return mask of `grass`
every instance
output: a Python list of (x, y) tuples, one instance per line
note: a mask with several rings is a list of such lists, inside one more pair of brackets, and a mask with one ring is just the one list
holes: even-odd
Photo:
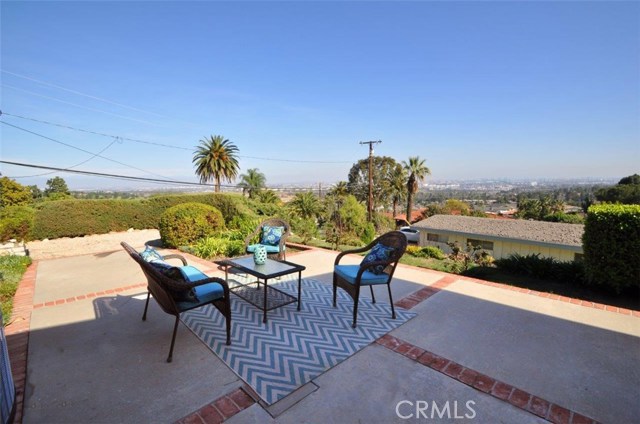
[(9, 323), (13, 304), (13, 298), (17, 288), (18, 284), (27, 268), (32, 262), (29, 257), (10, 255), (8, 256), (0, 256), (0, 305), (4, 322)]

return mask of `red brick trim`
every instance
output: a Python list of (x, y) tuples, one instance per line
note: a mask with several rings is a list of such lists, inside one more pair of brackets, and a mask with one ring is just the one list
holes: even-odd
[(253, 397), (248, 394), (249, 391), (244, 388), (239, 388), (215, 400), (196, 411), (179, 420), (174, 424), (216, 424), (221, 423), (245, 409), (256, 403)]
[(18, 285), (17, 290), (13, 299), (13, 305), (12, 314), (9, 322), (4, 329), (6, 335), (9, 355), (16, 394), (15, 414), (13, 423), (18, 424), (22, 423), (27, 370), (27, 364), (28, 348), (30, 329), (30, 324), (37, 271), (38, 261), (33, 261), (26, 271)]
[(507, 402), (518, 408), (557, 424), (600, 424), (597, 421), (534, 395), (506, 383), (500, 381), (448, 359), (413, 345), (388, 334), (376, 340), (376, 343), (421, 364), (446, 375), (451, 378), (502, 401)]
[(112, 289), (108, 289), (103, 291), (86, 293), (81, 295), (76, 296), (67, 298), (48, 301), (36, 304), (33, 305), (32, 309), (37, 309), (45, 307), (54, 306), (67, 303), (71, 303), (82, 300), (90, 299), (98, 297), (122, 292), (133, 289), (140, 288), (144, 288), (148, 287), (146, 283), (139, 283), (141, 284), (136, 284)]
[(459, 279), (457, 275), (449, 274), (438, 280), (434, 284), (425, 287), (395, 302), (394, 305), (408, 310), (414, 307), (418, 304), (432, 296), (440, 292), (440, 291)]

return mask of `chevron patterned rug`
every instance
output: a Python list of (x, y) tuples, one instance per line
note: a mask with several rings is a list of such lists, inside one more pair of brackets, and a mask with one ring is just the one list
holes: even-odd
[[(368, 295), (360, 299), (357, 328), (352, 329), (352, 299), (339, 288), (337, 308), (332, 307), (332, 285), (305, 278), (302, 282), (302, 310), (298, 312), (294, 303), (269, 311), (267, 324), (262, 323), (262, 312), (233, 294), (231, 298), (232, 317), (231, 346), (226, 345), (224, 318), (211, 305), (183, 313), (181, 319), (194, 333), (269, 405), (285, 397), (293, 391), (354, 354), (378, 338), (417, 315), (396, 307), (396, 320), (391, 319), (390, 306), (386, 303), (371, 303)], [(272, 285), (293, 295), (297, 295), (297, 278), (293, 280), (284, 277)]]

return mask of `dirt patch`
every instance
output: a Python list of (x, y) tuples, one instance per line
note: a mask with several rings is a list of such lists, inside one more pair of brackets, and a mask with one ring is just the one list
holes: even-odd
[(50, 240), (32, 241), (27, 243), (27, 248), (31, 257), (35, 260), (40, 260), (97, 253), (120, 250), (121, 249), (120, 242), (124, 241), (135, 247), (141, 247), (148, 243), (155, 246), (161, 246), (159, 231), (155, 229), (149, 229), (145, 230), (131, 230), (123, 232), (114, 232), (106, 234), (69, 238), (68, 237)]

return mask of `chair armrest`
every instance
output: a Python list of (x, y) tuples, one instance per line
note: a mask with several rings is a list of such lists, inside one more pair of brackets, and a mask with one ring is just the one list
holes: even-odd
[(366, 246), (364, 247), (350, 250), (346, 250), (340, 253), (339, 254), (336, 258), (334, 262), (334, 265), (338, 265), (343, 256), (348, 255), (346, 254), (359, 253), (364, 252), (370, 250), (371, 248), (370, 246)]
[(187, 264), (187, 260), (182, 255), (176, 254), (169, 254), (162, 257), (166, 260), (167, 259), (178, 259), (182, 261), (182, 264), (186, 266)]
[(259, 234), (262, 229), (262, 227), (259, 227), (245, 239), (245, 247), (249, 246), (251, 243), (251, 242), (255, 237), (255, 236)]
[(194, 282), (192, 284), (193, 287), (199, 286), (212, 283), (216, 283), (220, 284), (223, 288), (225, 298), (228, 299), (229, 297), (229, 289), (227, 281), (221, 278), (217, 277), (210, 277), (205, 279)]

